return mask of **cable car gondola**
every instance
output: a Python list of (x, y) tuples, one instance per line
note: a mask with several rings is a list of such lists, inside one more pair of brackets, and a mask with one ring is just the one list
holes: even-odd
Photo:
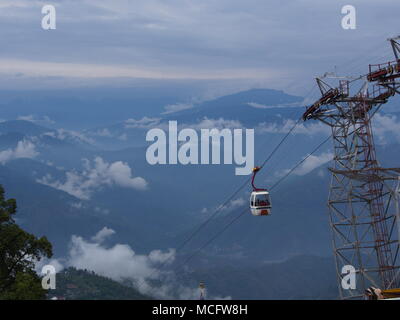
[(271, 204), (270, 194), (269, 194), (268, 190), (264, 189), (259, 189), (254, 186), (254, 180), (257, 173), (261, 168), (256, 166), (253, 170), (252, 183), (253, 190), (250, 197), (250, 207), (251, 213), (255, 216), (267, 216), (271, 214), (272, 205)]

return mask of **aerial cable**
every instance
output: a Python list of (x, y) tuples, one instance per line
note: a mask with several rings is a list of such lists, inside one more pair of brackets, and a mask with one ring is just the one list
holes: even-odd
[[(225, 231), (245, 214), (249, 210), (247, 208), (233, 219), (211, 238), (200, 247), (192, 254), (178, 267), (174, 270), (176, 271), (185, 265), (191, 260), (206, 247), (209, 245), (225, 232)], [(272, 186), (270, 190), (272, 190), (275, 188), (290, 175), (303, 163), (312, 155), (316, 152), (327, 142), (331, 139), (332, 135), (329, 135), (326, 139), (319, 144), (316, 148), (299, 162), (291, 169), (276, 183)]]
[(289, 176), (302, 164), (312, 155), (317, 151), (326, 143), (331, 139), (332, 135), (330, 135), (323, 141), (309, 154), (305, 157), (293, 167), (280, 179), (272, 186), (270, 190), (272, 190), (275, 188), (284, 180)]
[[(185, 240), (182, 245), (178, 247), (177, 252), (179, 251), (214, 218), (239, 192), (247, 185), (251, 178), (248, 178), (243, 185), (240, 186), (233, 194), (233, 195), (226, 200), (223, 205), (219, 206), (210, 217)], [(235, 222), (242, 216), (247, 212), (247, 207), (246, 210), (232, 220), (218, 233), (210, 239), (199, 248), (191, 255), (185, 261), (182, 265), (184, 265), (190, 261), (196, 254), (202, 250), (220, 236), (224, 232)], [(272, 186), (271, 191), (275, 188), (283, 181), (288, 177), (303, 163), (312, 155), (324, 145), (331, 137), (331, 135), (321, 143), (309, 154), (298, 163), (290, 170), (278, 181)], [(261, 165), (260, 169), (264, 167), (266, 164), (273, 156), (278, 150), (301, 121), (302, 117), (301, 116), (281, 140)]]
[[(250, 182), (251, 178), (252, 177), (248, 177), (244, 182), (224, 203), (217, 208), (209, 218), (205, 221), (193, 232), (184, 240), (182, 244), (175, 249), (175, 254), (181, 251), (203, 228), (207, 226), (210, 221), (231, 201), (232, 201), (237, 194)], [(262, 164), (263, 165), (259, 168), (263, 168), (283, 144), (298, 125), (301, 121), (303, 117), (300, 117), (275, 147)], [(217, 234), (204, 244), (190, 257), (188, 261), (194, 257), (198, 252), (202, 250), (217, 238), (231, 226), (235, 222), (248, 211), (247, 207), (242, 213), (231, 221)], [(152, 273), (155, 274), (158, 270), (162, 270), (172, 257), (168, 257), (159, 267), (159, 268)], [(314, 86), (306, 96), (311, 94), (315, 90)], [(144, 282), (137, 287), (139, 288), (145, 283)], [(303, 159), (299, 165), (306, 160), (307, 159)], [(314, 150), (307, 158), (317, 150)]]
[[(208, 224), (222, 209), (226, 207), (227, 204), (234, 199), (241, 190), (251, 181), (251, 176), (244, 181), (244, 182), (224, 203), (217, 208), (209, 218), (205, 221), (175, 250), (180, 250), (189, 242)], [(285, 135), (275, 147), (266, 159), (265, 159), (260, 168), (263, 168), (266, 164), (273, 156), (287, 139), (289, 136), (299, 124), (302, 118), (300, 117)]]
[[(251, 181), (251, 176), (244, 181), (244, 182), (225, 202), (216, 209), (210, 217), (206, 220), (185, 240), (183, 242), (176, 250), (176, 253), (184, 248), (188, 242), (189, 242), (206, 226), (207, 226), (210, 221), (224, 208), (225, 208), (227, 204), (234, 199), (241, 190)], [(280, 141), (269, 155), (264, 161), (261, 166), (260, 169), (264, 167), (266, 164), (274, 155), (283, 144), (298, 125), (302, 119), (301, 116), (294, 124)], [(315, 84), (312, 89), (308, 93), (305, 97), (305, 99), (313, 92), (316, 86)]]
[(200, 247), (186, 259), (185, 259), (183, 263), (178, 266), (175, 270), (176, 271), (183, 267), (184, 266), (189, 262), (198, 254), (205, 248), (218, 238), (220, 236), (232, 225), (238, 220), (245, 214), (247, 213), (248, 209), (247, 207), (246, 209), (233, 219), (227, 224), (218, 232), (211, 238)]
[[(200, 226), (185, 239), (181, 245), (176, 248), (175, 252), (177, 253), (181, 251), (203, 228), (207, 226), (210, 221), (231, 201), (235, 198), (240, 191), (251, 181), (251, 176), (244, 181), (244, 182), (223, 204), (219, 206), (208, 219), (203, 222)], [(275, 147), (262, 164), (260, 168), (261, 169), (266, 165), (287, 139), (299, 124), (303, 118), (301, 116), (294, 124), (280, 141)], [(305, 161), (314, 153), (325, 143), (330, 139), (330, 135), (329, 137), (293, 168), (281, 179), (276, 183), (275, 183), (271, 189), (272, 190), (291, 174), (293, 171)], [(243, 215), (247, 212), (247, 207), (246, 210), (226, 225), (223, 230), (212, 238), (197, 250), (196, 254), (212, 242), (236, 221)], [(170, 258), (167, 258), (161, 265), (158, 270), (160, 270), (169, 262)], [(306, 96), (311, 94), (315, 88), (314, 86)]]
[[(175, 254), (181, 251), (203, 228), (207, 226), (210, 221), (231, 201), (235, 198), (240, 191), (246, 186), (247, 186), (251, 179), (249, 176), (244, 182), (225, 202), (216, 209), (210, 217), (206, 220), (193, 232), (182, 242), (182, 244), (175, 249)], [(300, 122), (301, 118), (299, 118), (296, 122), (281, 140), (276, 146), (263, 163), (261, 168), (265, 166), (266, 164), (272, 157), (282, 145), (284, 142), (297, 126)], [(231, 225), (247, 212), (247, 207), (245, 211), (244, 211), (227, 225), (224, 228), (219, 234), (215, 236), (198, 250), (197, 249), (196, 253), (203, 248), (213, 241)], [(166, 259), (151, 275), (150, 278), (159, 270), (162, 270), (165, 266), (170, 260), (171, 256)], [(144, 285), (144, 280), (142, 280), (142, 283), (138, 285), (138, 290)]]

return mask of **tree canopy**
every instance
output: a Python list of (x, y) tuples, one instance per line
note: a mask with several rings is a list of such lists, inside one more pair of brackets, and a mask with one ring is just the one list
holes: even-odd
[(41, 280), (35, 271), (35, 263), (45, 257), (49, 259), (52, 255), (52, 246), (46, 237), (37, 237), (25, 231), (18, 226), (13, 218), (17, 211), (16, 199), (5, 199), (5, 194), (4, 189), (0, 184), (0, 299), (30, 299), (44, 299), (46, 296), (46, 290), (42, 289)]

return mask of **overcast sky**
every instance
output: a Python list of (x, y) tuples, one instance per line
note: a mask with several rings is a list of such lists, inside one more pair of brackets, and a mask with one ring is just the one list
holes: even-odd
[[(400, 25), (398, 17), (400, 10), (400, 0), (241, 0), (66, 0), (41, 1), (31, 0), (0, 0), (0, 34), (2, 41), (0, 53), (0, 85), (8, 88), (35, 87), (38, 83), (62, 85), (68, 83), (123, 83), (128, 79), (188, 79), (211, 80), (219, 79), (239, 85), (279, 88), (295, 93), (306, 93), (314, 77), (327, 71), (333, 71), (335, 64), (339, 73), (344, 73), (348, 67), (352, 73), (365, 72), (369, 62), (391, 57), (389, 47), (385, 42), (386, 38), (400, 34)], [(57, 29), (44, 31), (41, 27), (41, 7), (46, 4), (54, 4), (57, 11)], [(357, 8), (357, 30), (344, 30), (341, 26), (341, 8), (349, 3)]]

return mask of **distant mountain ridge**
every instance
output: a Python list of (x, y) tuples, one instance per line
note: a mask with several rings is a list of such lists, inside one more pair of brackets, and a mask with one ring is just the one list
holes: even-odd
[(0, 122), (0, 134), (13, 133), (18, 133), (29, 136), (35, 136), (48, 132), (54, 131), (53, 129), (49, 129), (45, 127), (41, 126), (30, 121), (24, 120), (8, 120), (10, 121), (6, 121)]
[(228, 122), (236, 122), (238, 125), (250, 128), (256, 127), (261, 123), (281, 124), (288, 119), (298, 119), (303, 111), (302, 106), (303, 98), (287, 94), (282, 91), (269, 89), (252, 89), (205, 101), (198, 103), (189, 104), (188, 108), (183, 110), (169, 113), (162, 113), (153, 116), (137, 117), (132, 117), (130, 120), (135, 122), (131, 123), (124, 121), (105, 126), (95, 127), (87, 130), (84, 132), (93, 137), (107, 147), (115, 148), (115, 146), (126, 147), (129, 141), (131, 146), (143, 146), (145, 141), (145, 135), (148, 129), (152, 127), (165, 127), (169, 121), (177, 121), (178, 125), (185, 126), (197, 125), (206, 119), (224, 126), (224, 121)]
[(249, 127), (256, 125), (261, 122), (268, 121), (267, 122), (281, 120), (282, 116), (287, 116), (291, 119), (294, 112), (293, 108), (302, 104), (303, 98), (298, 96), (293, 96), (277, 90), (267, 89), (254, 89), (225, 96), (212, 100), (204, 102), (192, 108), (167, 115), (162, 119), (166, 121), (173, 120), (183, 123), (192, 123), (196, 121), (200, 121), (205, 118), (214, 119), (223, 119), (236, 120)]

